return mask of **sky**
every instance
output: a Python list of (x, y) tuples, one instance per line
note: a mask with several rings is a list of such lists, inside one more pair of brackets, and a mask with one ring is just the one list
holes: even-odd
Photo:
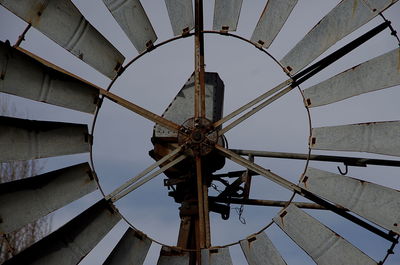
[[(153, 163), (147, 152), (153, 148), (150, 140), (154, 124), (107, 100), (101, 108), (94, 136), (94, 165), (104, 191), (108, 193)], [(224, 113), (229, 113), (286, 79), (286, 75), (271, 59), (250, 45), (235, 39), (217, 35), (205, 35), (205, 55), (206, 71), (218, 73), (225, 86)], [(157, 49), (143, 57), (128, 69), (114, 84), (111, 91), (158, 114), (162, 113), (193, 72), (194, 65), (193, 38), (186, 38)], [(307, 113), (299, 90), (294, 90), (227, 133), (229, 148), (304, 153), (308, 151), (309, 126)], [(115, 204), (121, 213), (137, 228), (158, 241), (171, 245), (175, 245), (179, 226), (178, 206), (167, 194), (167, 190), (163, 185), (164, 176), (159, 176)], [(396, 86), (311, 110), (312, 127), (348, 124), (373, 121), (399, 120), (400, 108), (398, 102), (400, 87)], [(325, 15), (337, 4), (339, 0), (299, 0), (290, 17), (268, 51), (279, 60)], [(105, 89), (110, 80), (64, 50), (35, 29), (31, 29), (21, 46), (43, 58)], [(251, 207), (245, 206), (243, 215), (247, 224), (242, 224), (232, 208), (230, 220), (225, 221), (215, 214), (211, 214), (213, 245), (223, 245), (240, 240), (264, 227), (278, 212), (279, 208)], [(306, 210), (310, 214), (352, 243), (377, 261), (381, 260), (389, 246), (388, 242), (328, 211)], [(74, 0), (75, 4), (90, 23), (106, 37), (126, 58), (126, 64), (138, 53), (100, 0)], [(386, 30), (300, 86), (303, 90), (351, 67), (396, 48), (398, 43)], [(91, 115), (11, 96), (6, 96), (18, 109), (17, 116), (32, 119), (92, 124)], [(349, 167), (349, 176), (365, 180), (396, 189), (400, 189), (399, 168), (369, 166), (365, 168)], [(288, 264), (302, 265), (313, 264), (312, 260), (276, 226), (272, 225), (266, 231)], [(157, 43), (173, 37), (164, 1), (160, 0), (146, 1), (142, 3), (158, 36)], [(265, 4), (266, 0), (244, 0), (239, 21), (237, 34), (249, 39)], [(296, 183), (305, 168), (305, 161), (256, 158), (257, 163)], [(101, 264), (128, 226), (121, 221), (80, 264)], [(101, 192), (97, 191), (61, 209), (53, 215), (53, 229), (56, 229), (101, 198)], [(252, 189), (252, 197), (260, 199), (288, 200), (292, 194), (263, 177), (255, 177)], [(24, 22), (0, 6), (0, 40), (14, 43), (26, 26)], [(40, 160), (46, 165), (44, 171), (50, 171), (89, 160), (88, 153)], [(376, 18), (333, 46), (319, 58), (326, 56), (382, 22), (381, 18)], [(400, 29), (400, 4), (398, 3), (384, 13), (396, 29)], [(204, 0), (205, 29), (212, 29), (214, 1)], [(247, 264), (239, 246), (229, 247), (234, 265)], [(391, 159), (399, 158), (372, 154), (314, 151), (318, 154), (332, 154)], [(160, 246), (154, 243), (145, 261), (146, 265), (155, 264)], [(312, 162), (311, 166), (337, 173), (337, 163)], [(400, 250), (398, 246), (385, 264), (394, 265), (400, 262)], [(244, 169), (228, 160), (222, 172)]]

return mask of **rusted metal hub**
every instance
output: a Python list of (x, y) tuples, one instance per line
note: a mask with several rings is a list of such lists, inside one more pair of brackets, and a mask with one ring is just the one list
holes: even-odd
[(182, 124), (181, 129), (178, 135), (178, 142), (180, 145), (185, 144), (189, 147), (189, 153), (192, 155), (201, 155), (203, 156), (209, 154), (213, 150), (216, 143), (218, 139), (218, 132), (214, 131), (212, 126), (212, 122), (207, 119), (203, 118), (190, 118)]

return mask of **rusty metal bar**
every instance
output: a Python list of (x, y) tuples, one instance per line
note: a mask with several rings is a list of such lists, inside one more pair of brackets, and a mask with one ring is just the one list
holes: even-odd
[(205, 84), (204, 61), (204, 38), (203, 27), (204, 29), (203, 20), (203, 0), (196, 0), (195, 3), (195, 118), (201, 117), (204, 118), (205, 116)]
[(31, 27), (33, 25), (29, 23), (22, 33), (18, 38), (17, 42), (15, 43), (13, 47), (19, 47), (21, 45), (22, 41), (26, 40), (25, 39), (26, 34)]
[[(348, 157), (340, 156), (318, 155), (310, 155), (310, 160), (330, 162), (338, 162), (343, 163), (350, 166), (356, 166), (365, 167), (368, 165), (389, 166), (400, 167), (400, 161), (395, 160), (373, 159), (368, 158)], [(251, 155), (259, 157), (281, 158), (285, 159), (306, 160), (308, 159), (308, 154), (295, 153), (277, 152), (259, 151), (253, 150), (249, 150), (229, 149), (233, 152), (239, 155)]]

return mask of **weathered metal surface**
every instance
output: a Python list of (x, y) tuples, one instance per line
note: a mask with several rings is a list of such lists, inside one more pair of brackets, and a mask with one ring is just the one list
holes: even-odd
[(144, 261), (149, 249), (152, 241), (143, 234), (136, 231), (129, 227), (123, 236), (111, 253), (103, 264), (106, 265), (141, 265)]
[[(193, 101), (194, 103), (194, 75), (192, 75), (185, 84), (163, 114), (162, 117), (177, 124), (183, 124), (185, 121), (194, 116)], [(206, 92), (206, 118), (212, 121), (217, 121), (222, 117), (224, 92), (224, 86), (222, 81), (219, 77), (217, 73), (206, 73), (206, 84), (205, 88)], [(154, 137), (178, 137), (177, 133), (165, 128), (161, 125), (156, 125), (154, 128)]]
[(89, 151), (88, 134), (88, 130), (87, 125), (55, 122), (39, 121), (33, 121), (29, 120), (5, 117), (0, 117), (0, 150), (7, 150), (7, 152), (0, 152), (0, 161), (20, 160), (24, 160), (57, 156), (87, 152)]
[(300, 185), (309, 191), (334, 203), (342, 206), (376, 224), (387, 229), (400, 234), (400, 191), (364, 181), (312, 168), (309, 167), (301, 181)]
[(29, 223), (34, 221), (95, 190), (97, 186), (91, 174), (91, 169), (87, 162), (73, 166), (30, 178), (23, 179), (5, 183), (0, 185), (0, 233), (9, 233), (18, 229)]
[(284, 25), (286, 21), (296, 4), (297, 4), (298, 0), (269, 0), (266, 4), (265, 8), (262, 13), (250, 40), (261, 45), (267, 49), (271, 44), (281, 29)]
[(283, 259), (278, 251), (266, 234), (263, 232), (259, 234), (240, 241), (240, 245), (245, 255), (247, 261), (249, 265), (286, 265), (286, 263)]
[(389, 121), (387, 122), (364, 123), (358, 124), (313, 128), (310, 146), (313, 149), (340, 151), (347, 151), (366, 152), (396, 156), (400, 156), (400, 137), (399, 133), (400, 129), (400, 121)]
[(39, 241), (4, 263), (4, 265), (19, 265), (23, 264), (42, 265), (74, 265), (79, 263), (81, 259), (85, 257), (97, 244), (117, 223), (121, 218), (110, 203), (103, 199), (91, 207), (51, 234)]
[(103, 0), (103, 1), (115, 19), (128, 37), (131, 41), (139, 53), (145, 51), (147, 47), (150, 47), (157, 40), (157, 36), (145, 11), (139, 0)]
[(224, 247), (226, 248), (206, 249), (202, 249), (201, 252), (201, 264), (204, 265), (232, 265), (232, 262), (228, 247)]
[(239, 18), (242, 4), (242, 0), (215, 0), (214, 13), (213, 26), (213, 30), (236, 31)]
[(273, 219), (276, 224), (299, 246), (319, 265), (350, 265), (377, 265), (377, 263), (357, 248), (306, 213), (293, 205), (290, 205), (281, 211)]
[(7, 44), (0, 42), (0, 69), (1, 73), (0, 84), (0, 92), (11, 94), (41, 102), (47, 103), (89, 113), (94, 113), (99, 93), (97, 89), (86, 83), (48, 67), (20, 51), (10, 47)]
[(315, 107), (332, 103), (348, 98), (362, 94), (390, 87), (400, 84), (400, 49), (396, 49), (363, 63), (337, 75), (325, 81), (304, 90), (305, 102), (310, 107)]
[(189, 265), (189, 252), (179, 251), (176, 249), (164, 246), (161, 249), (159, 258), (157, 264), (158, 265)]
[(194, 27), (194, 20), (193, 7), (192, 0), (165, 0), (165, 2), (170, 20), (174, 36), (182, 35), (182, 33), (191, 31)]
[(343, 0), (314, 27), (286, 56), (280, 61), (283, 66), (287, 67), (291, 74), (296, 73), (310, 63), (334, 44), (341, 39), (369, 21), (398, 0), (365, 0), (361, 1), (357, 0)]
[(40, 31), (48, 37), (67, 50), (111, 79), (115, 76), (117, 68), (124, 62), (124, 56), (89, 23), (70, 0), (61, 0), (45, 1), (37, 0), (31, 1), (25, 0), (21, 1), (7, 0), (0, 0), (0, 4)]

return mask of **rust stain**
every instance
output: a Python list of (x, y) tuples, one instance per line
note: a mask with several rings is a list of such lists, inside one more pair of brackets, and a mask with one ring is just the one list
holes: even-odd
[(352, 13), (353, 18), (358, 7), (358, 0), (354, 0), (353, 4)]

